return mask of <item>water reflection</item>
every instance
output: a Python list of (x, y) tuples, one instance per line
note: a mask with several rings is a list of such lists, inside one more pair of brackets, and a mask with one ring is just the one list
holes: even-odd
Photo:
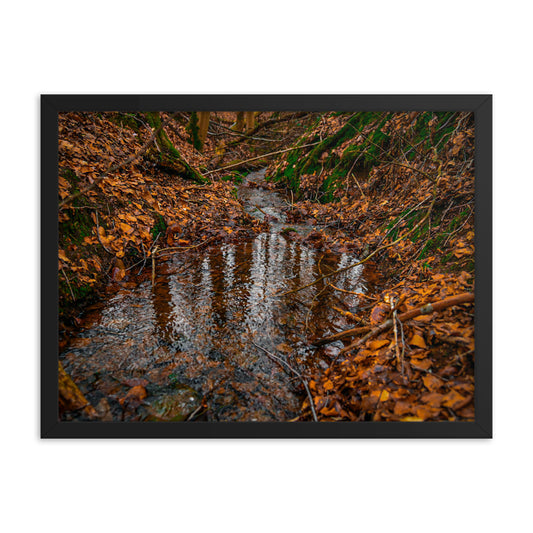
[[(176, 255), (158, 267), (155, 289), (147, 279), (134, 289), (122, 292), (109, 301), (105, 309), (88, 320), (86, 328), (62, 356), (66, 370), (90, 393), (97, 391), (107, 394), (114, 390), (110, 380), (121, 383), (135, 377), (141, 377), (158, 386), (165, 386), (171, 379), (190, 386), (207, 400), (209, 420), (288, 420), (298, 415), (301, 397), (297, 382), (253, 344), (286, 357), (305, 372), (306, 365), (315, 365), (322, 356), (306, 341), (310, 336), (321, 337), (351, 326), (331, 306), (339, 306), (353, 312), (358, 304), (357, 296), (334, 291), (323, 281), (294, 295), (279, 297), (275, 294), (310, 283), (325, 273), (348, 265), (357, 259), (347, 254), (325, 254), (291, 240), (279, 233), (279, 226), (246, 242), (230, 243)], [(336, 286), (346, 290), (366, 291), (359, 266), (332, 278)]]

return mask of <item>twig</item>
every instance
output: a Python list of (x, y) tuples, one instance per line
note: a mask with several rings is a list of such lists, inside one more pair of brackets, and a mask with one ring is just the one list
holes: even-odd
[(312, 312), (315, 304), (318, 297), (324, 293), (328, 288), (327, 284), (326, 286), (321, 289), (313, 298), (311, 302), (310, 306), (306, 315), (305, 323), (305, 327), (304, 331), (307, 331), (309, 328), (309, 319)]
[(186, 420), (188, 421), (192, 421), (195, 416), (203, 409), (203, 405), (201, 403), (187, 418)]
[(383, 242), (402, 221), (417, 209), (424, 203), (431, 198), (431, 196), (427, 196), (420, 202), (397, 220), (394, 224), (387, 232), (383, 238), (382, 238), (378, 244), (379, 245)]
[[(250, 136), (252, 136), (260, 130), (272, 124), (276, 124), (278, 123), (295, 119), (305, 116), (309, 114), (308, 112), (298, 112), (284, 117), (280, 117), (273, 119), (269, 119), (265, 121), (260, 123), (253, 129), (246, 133)], [(236, 145), (245, 139), (237, 139), (236, 141), (232, 141), (228, 146)]]
[(353, 336), (360, 333), (365, 333), (371, 330), (371, 326), (364, 326), (356, 328), (352, 328), (318, 340), (312, 343), (315, 346), (319, 346), (337, 341), (342, 339), (346, 337)]
[(341, 292), (358, 296), (358, 297), (362, 297), (371, 300), (375, 300), (378, 298), (370, 296), (369, 296), (360, 292), (354, 291), (350, 291), (336, 286), (329, 282), (327, 282), (328, 285), (335, 290)]
[(228, 133), (217, 134), (209, 132), (210, 135), (231, 135), (236, 136), (243, 137), (247, 139), (258, 140), (272, 142), (279, 142), (283, 139), (272, 139), (257, 137), (250, 136), (240, 132), (235, 131), (230, 128), (225, 126), (218, 122), (212, 121), (211, 123), (223, 129), (227, 130)]
[(141, 239), (141, 245), (143, 253), (143, 260), (144, 258), (143, 264), (139, 270), (138, 274), (136, 275), (140, 275), (146, 263), (147, 259), (146, 251), (145, 250), (143, 241)]
[(155, 286), (155, 259), (158, 248), (158, 246), (156, 246), (152, 254), (152, 288), (156, 287)]
[[(397, 309), (395, 305), (394, 298), (391, 298), (390, 303), (392, 314), (393, 326), (395, 343), (395, 347), (396, 357), (398, 364), (400, 364), (400, 355), (398, 343), (397, 317)], [(401, 373), (403, 377), (403, 362), (402, 360)]]
[(308, 386), (307, 382), (299, 372), (297, 371), (290, 365), (282, 359), (276, 356), (261, 346), (256, 344), (252, 340), (252, 344), (266, 353), (270, 357), (279, 363), (284, 365), (296, 375), (301, 381), (307, 393), (309, 400), (313, 416), (315, 422), (319, 422), (315, 411), (313, 398)]
[(398, 166), (412, 170), (419, 173), (431, 181), (434, 181), (434, 178), (433, 178), (427, 173), (413, 166), (400, 163), (399, 163), (395, 161), (388, 161), (378, 160), (378, 164), (379, 163), (386, 165), (393, 165)]
[(69, 280), (64, 270), (62, 265), (60, 265), (61, 270), (67, 282), (68, 287), (69, 287), (72, 298), (72, 301), (75, 301), (75, 297)]
[(254, 204), (254, 206), (253, 207), (261, 212), (265, 217), (269, 217), (268, 213), (267, 213), (260, 207)]
[[(463, 293), (458, 295), (447, 298), (434, 303), (430, 303), (415, 309), (406, 312), (398, 316), (399, 321), (404, 322), (420, 315), (433, 313), (447, 308), (456, 305), (473, 302), (475, 299), (474, 294), (470, 293)], [(393, 319), (388, 319), (380, 325), (372, 330), (362, 338), (339, 351), (340, 355), (361, 345), (369, 339), (376, 336), (382, 332), (390, 328), (393, 324)], [(347, 334), (349, 330), (343, 333)]]
[[(146, 256), (146, 259), (142, 259), (130, 266), (131, 267), (126, 268), (126, 271), (128, 271), (132, 269), (143, 262), (146, 262), (147, 258)], [(158, 233), (157, 237), (154, 240), (149, 250), (150, 253), (152, 249), (155, 245), (161, 233)], [(140, 273), (142, 271), (139, 271), (139, 275)], [(141, 268), (144, 268), (144, 264), (143, 267)]]
[(353, 178), (359, 189), (361, 193), (362, 197), (364, 197), (366, 196), (354, 173), (350, 173), (352, 174), (348, 174)]
[[(208, 242), (212, 241), (215, 237), (216, 236), (213, 236), (200, 243), (198, 243), (194, 245), (179, 247), (172, 247), (160, 249), (157, 250), (158, 255), (159, 254), (163, 252), (175, 251), (186, 250), (196, 248), (208, 243)], [(155, 255), (155, 250), (154, 253)]]
[(400, 328), (402, 344), (401, 361), (401, 366), (402, 376), (404, 372), (404, 366), (405, 346), (405, 341), (403, 324), (400, 319), (396, 317), (396, 319)]
[(229, 165), (205, 172), (203, 175), (205, 176), (212, 173), (234, 167), (239, 166), (252, 161), (262, 159), (271, 156), (283, 153), (308, 147), (317, 145), (319, 142), (308, 144), (307, 145), (297, 146), (282, 150), (270, 153), (255, 157)]

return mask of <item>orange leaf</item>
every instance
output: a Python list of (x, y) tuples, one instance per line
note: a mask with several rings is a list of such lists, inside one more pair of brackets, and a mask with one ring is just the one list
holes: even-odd
[(376, 350), (386, 345), (390, 344), (390, 341), (385, 339), (386, 340), (375, 340), (370, 342), (370, 349), (372, 350)]
[(413, 345), (422, 348), (427, 348), (427, 346), (424, 340), (421, 336), (420, 336), (416, 334), (415, 333), (409, 342), (410, 345)]
[(64, 261), (66, 262), (70, 262), (70, 261), (67, 257), (64, 251), (63, 250), (59, 250), (58, 253), (59, 258)]
[(415, 414), (423, 420), (429, 419), (427, 418), (432, 418), (439, 414), (440, 410), (439, 408), (429, 407), (431, 406), (421, 405), (423, 406), (417, 406), (415, 409)]
[(119, 225), (124, 232), (128, 234), (132, 233), (134, 231), (132, 227), (130, 225), (121, 222)]
[(375, 390), (371, 392), (371, 396), (381, 399), (379, 400), (384, 402), (388, 400), (390, 395), (388, 391), (386, 390)]

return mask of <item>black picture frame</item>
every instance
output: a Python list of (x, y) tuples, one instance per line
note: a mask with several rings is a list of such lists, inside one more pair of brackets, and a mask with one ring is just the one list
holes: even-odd
[[(492, 95), (482, 95), (51, 95), (41, 95), (41, 438), (492, 438)], [(192, 423), (138, 422), (67, 422), (58, 420), (58, 285), (57, 268), (58, 234), (57, 218), (58, 208), (57, 180), (58, 172), (58, 113), (73, 111), (227, 111), (251, 110), (264, 111), (469, 111), (474, 113), (475, 125), (475, 326), (476, 351), (475, 374), (475, 422), (196, 422)]]

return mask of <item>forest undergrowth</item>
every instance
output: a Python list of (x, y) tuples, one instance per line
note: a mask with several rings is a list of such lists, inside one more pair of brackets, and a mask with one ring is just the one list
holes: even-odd
[[(290, 201), (287, 210), (288, 222), (313, 224), (315, 230), (305, 237), (305, 245), (323, 251), (351, 252), (364, 266), (371, 291), (358, 294), (359, 308), (338, 310), (353, 321), (353, 328), (326, 338), (308, 340), (329, 357), (330, 365), (306, 377), (310, 393), (304, 396), (300, 420), (407, 421), (474, 420), (474, 122), (472, 114), (458, 112), (360, 113), (254, 113), (245, 127), (237, 113), (211, 113), (203, 136), (204, 116), (194, 113), (64, 113), (59, 119), (59, 295), (60, 341), (64, 346), (86, 303), (134, 283), (137, 275), (153, 263), (181, 250), (200, 249), (207, 245), (244, 239), (265, 230), (267, 224), (245, 213), (235, 191), (248, 170), (266, 167), (270, 187), (283, 190)], [(62, 374), (64, 409), (88, 409), (87, 416), (95, 416), (70, 379)], [(335, 286), (335, 272), (324, 271), (316, 284)], [(293, 232), (287, 238), (304, 240)]]

